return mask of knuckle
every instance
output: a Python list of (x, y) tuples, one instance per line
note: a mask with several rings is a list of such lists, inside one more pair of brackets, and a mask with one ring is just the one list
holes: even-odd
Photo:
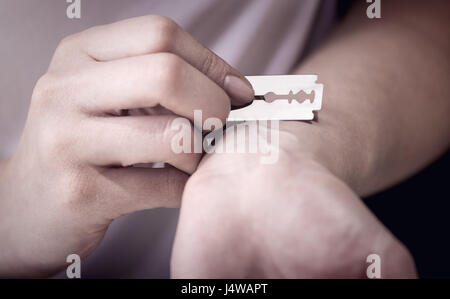
[(160, 53), (157, 57), (156, 62), (156, 66), (153, 66), (153, 70), (158, 70), (158, 82), (161, 92), (165, 94), (173, 94), (173, 92), (177, 90), (177, 86), (181, 83), (182, 76), (185, 65), (182, 59), (177, 56), (173, 54), (167, 53)]
[(154, 39), (150, 41), (149, 46), (151, 52), (171, 52), (175, 44), (177, 32), (178, 32), (179, 28), (178, 24), (169, 18), (163, 16), (153, 15), (149, 15), (151, 16), (144, 17), (144, 21), (149, 29), (153, 34)]
[(54, 57), (62, 57), (66, 54), (71, 51), (73, 51), (74, 46), (78, 41), (80, 37), (81, 33), (77, 33), (66, 36), (59, 43), (56, 49)]
[(80, 96), (82, 88), (86, 82), (84, 79), (87, 71), (83, 70), (79, 70), (68, 73), (57, 71), (50, 71), (43, 75), (36, 83), (31, 98), (31, 107), (38, 110), (41, 113), (54, 111), (58, 108), (62, 108), (66, 111), (69, 106), (66, 105), (70, 102), (70, 106), (77, 105), (77, 101)]
[(168, 35), (173, 35), (178, 29), (178, 25), (176, 22), (169, 18), (164, 16), (154, 15), (150, 15), (147, 20), (151, 26), (157, 30), (162, 33), (166, 33)]
[(59, 89), (60, 81), (59, 75), (52, 73), (46, 73), (38, 80), (34, 88), (31, 99), (32, 106), (47, 107), (57, 95)]
[(58, 48), (61, 47), (65, 48), (64, 47), (73, 45), (74, 42), (78, 39), (79, 35), (79, 33), (74, 33), (76, 34), (71, 34), (63, 38), (60, 42), (58, 46)]
[(203, 73), (209, 77), (214, 79), (218, 81), (219, 82), (223, 82), (224, 78), (228, 71), (226, 64), (222, 61), (219, 57), (209, 50), (205, 50), (205, 53), (204, 58), (202, 62), (200, 70)]
[(208, 51), (206, 51), (205, 57), (203, 61), (201, 66), (201, 70), (204, 74), (208, 75), (216, 64), (217, 64), (216, 59), (214, 55)]

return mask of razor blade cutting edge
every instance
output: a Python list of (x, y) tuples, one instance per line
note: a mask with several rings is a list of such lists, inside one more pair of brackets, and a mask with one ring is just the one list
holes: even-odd
[[(276, 76), (248, 76), (246, 77), (252, 85), (255, 92), (255, 98), (262, 98), (269, 94), (275, 95), (277, 99), (271, 102), (264, 100), (256, 99), (248, 106), (231, 111), (227, 120), (228, 122), (237, 121), (266, 120), (310, 120), (314, 119), (314, 111), (320, 110), (322, 105), (323, 84), (317, 84), (318, 75), (278, 75)], [(301, 103), (296, 100), (292, 100), (293, 95), (301, 92), (305, 92), (308, 98)]]

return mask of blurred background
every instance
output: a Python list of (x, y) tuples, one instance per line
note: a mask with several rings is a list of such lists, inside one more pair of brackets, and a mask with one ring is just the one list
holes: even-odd
[(388, 228), (408, 247), (415, 259), (420, 278), (450, 278), (450, 259), (448, 258), (450, 251), (450, 192), (449, 185), (450, 153), (448, 152), (443, 157), (421, 172), (408, 180), (386, 191), (366, 199), (367, 205)]

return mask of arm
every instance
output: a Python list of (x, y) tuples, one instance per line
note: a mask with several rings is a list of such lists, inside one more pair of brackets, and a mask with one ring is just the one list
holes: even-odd
[(450, 143), (449, 133), (450, 129), (450, 87), (448, 83), (450, 78), (450, 43), (448, 38), (450, 34), (449, 17), (450, 5), (449, 1), (383, 1), (382, 20), (371, 20), (366, 17), (364, 3), (353, 8), (346, 20), (325, 46), (298, 67), (297, 73), (319, 73), (319, 79), (325, 86), (323, 110), (319, 112), (319, 121), (311, 125), (291, 123), (286, 126), (311, 135), (311, 148), (335, 175), (342, 179), (361, 195), (369, 194), (396, 183), (428, 164), (446, 150)]
[(448, 116), (450, 109), (448, 80), (449, 76), (448, 53), (449, 48), (447, 19), (443, 12), (450, 6), (445, 2), (383, 1), (383, 21), (366, 20), (364, 5), (356, 6), (346, 21), (326, 45), (297, 69), (299, 73), (318, 74), (321, 83), (325, 84), (324, 103), (316, 122), (285, 122), (280, 125), (280, 157), (275, 165), (262, 165), (252, 155), (232, 154), (211, 154), (206, 156), (193, 176), (189, 179), (184, 191), (180, 218), (172, 256), (172, 276), (177, 277), (233, 277), (237, 278), (250, 277), (366, 277), (366, 256), (376, 252), (381, 258), (381, 277), (416, 277), (413, 259), (407, 250), (374, 216), (351, 189), (360, 195), (366, 195), (395, 183), (422, 167), (448, 148), (450, 122)]

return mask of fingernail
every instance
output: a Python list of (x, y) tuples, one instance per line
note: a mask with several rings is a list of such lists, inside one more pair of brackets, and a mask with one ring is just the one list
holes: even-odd
[(227, 93), (234, 99), (238, 100), (242, 102), (247, 103), (252, 101), (254, 96), (254, 91), (250, 84), (245, 82), (244, 80), (236, 76), (232, 75), (227, 75), (224, 82), (224, 88)]

